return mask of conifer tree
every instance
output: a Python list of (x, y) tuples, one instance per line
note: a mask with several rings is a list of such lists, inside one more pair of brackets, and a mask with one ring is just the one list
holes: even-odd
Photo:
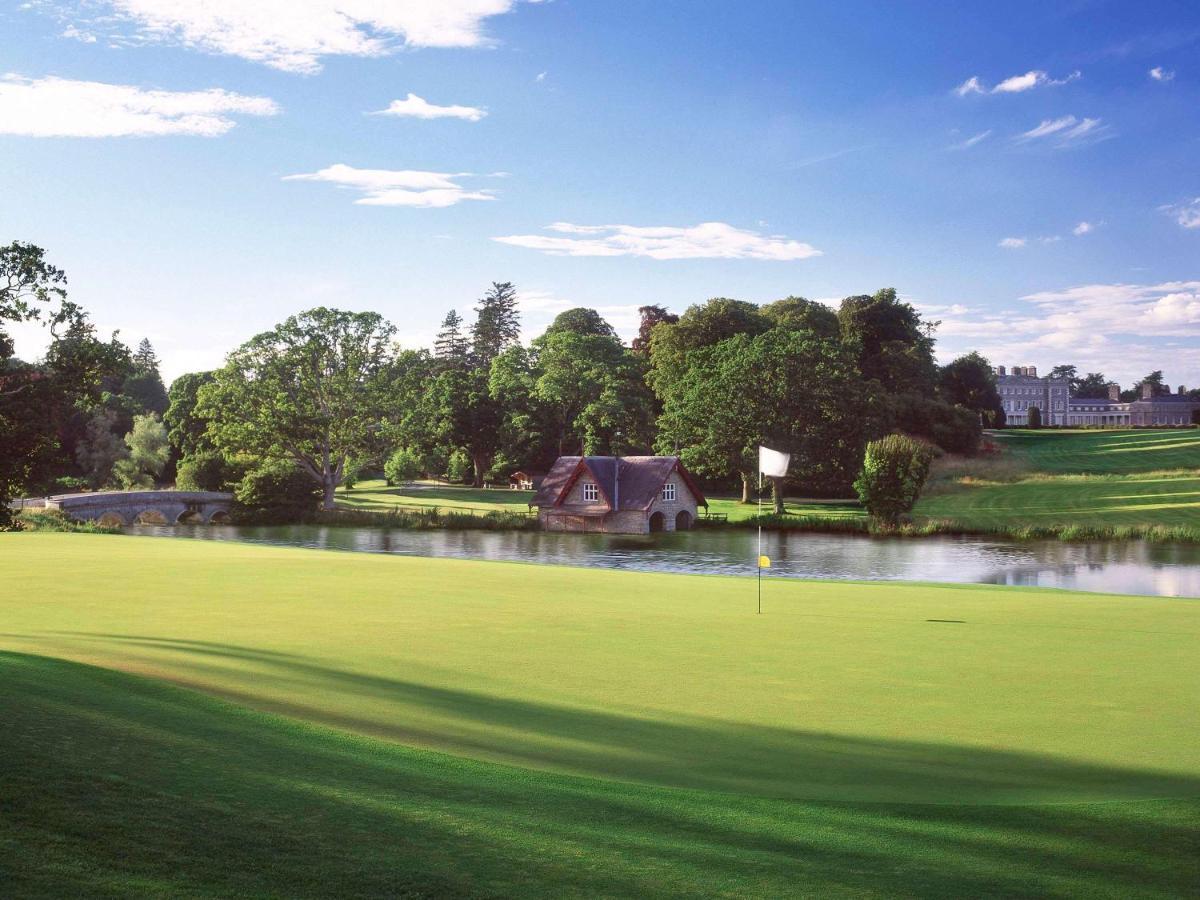
[(515, 287), (511, 282), (494, 283), (480, 300), (476, 308), (477, 318), (472, 330), (472, 347), (477, 365), (486, 370), (497, 356), (508, 347), (518, 343), (520, 338), (519, 313), (517, 307), (517, 295)]

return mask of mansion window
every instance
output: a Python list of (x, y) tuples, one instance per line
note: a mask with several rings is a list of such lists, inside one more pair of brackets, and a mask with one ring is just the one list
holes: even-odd
[(583, 486), (583, 499), (587, 502), (595, 502), (599, 500), (599, 493), (597, 484), (590, 482), (586, 482)]
[(667, 483), (662, 486), (661, 499), (664, 501), (676, 501), (676, 485), (673, 483)]

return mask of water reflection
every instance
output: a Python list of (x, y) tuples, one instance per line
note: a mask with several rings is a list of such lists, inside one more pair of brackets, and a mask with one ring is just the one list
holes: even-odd
[[(764, 550), (774, 561), (766, 576), (867, 580), (906, 580), (1032, 586), (1176, 597), (1200, 597), (1200, 547), (1137, 542), (1082, 544), (1043, 542), (1013, 544), (970, 538), (882, 539), (848, 535), (764, 533)], [(225, 526), (141, 526), (127, 529), (130, 533), (255, 542), (340, 550), (708, 574), (749, 574), (754, 571), (755, 535), (749, 531), (701, 531), (640, 537), (526, 532), (418, 531), (312, 526), (245, 527)]]

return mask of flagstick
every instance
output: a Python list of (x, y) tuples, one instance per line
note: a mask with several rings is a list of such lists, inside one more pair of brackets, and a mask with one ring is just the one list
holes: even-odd
[(762, 509), (762, 473), (760, 464), (758, 476), (758, 515), (759, 519), (757, 541), (757, 551), (756, 555), (757, 571), (758, 615), (762, 612), (761, 596), (762, 578), (762, 527), (761, 523)]

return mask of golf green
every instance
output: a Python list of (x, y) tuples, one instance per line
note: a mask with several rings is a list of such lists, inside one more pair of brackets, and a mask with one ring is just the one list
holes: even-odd
[[(1179, 894), (1199, 876), (1193, 851), (1200, 834), (1199, 604), (1187, 601), (989, 587), (770, 582), (758, 617), (752, 581), (326, 552), (186, 540), (88, 535), (0, 535), (0, 701), (6, 709), (0, 798), (16, 815), (0, 817), (0, 869), (7, 859), (33, 893), (49, 893), (55, 877), (85, 893), (117, 892), (137, 872), (150, 892), (336, 894), (778, 894), (784, 889), (829, 895)], [(308, 855), (335, 852), (341, 840), (345, 857), (320, 865)]]

